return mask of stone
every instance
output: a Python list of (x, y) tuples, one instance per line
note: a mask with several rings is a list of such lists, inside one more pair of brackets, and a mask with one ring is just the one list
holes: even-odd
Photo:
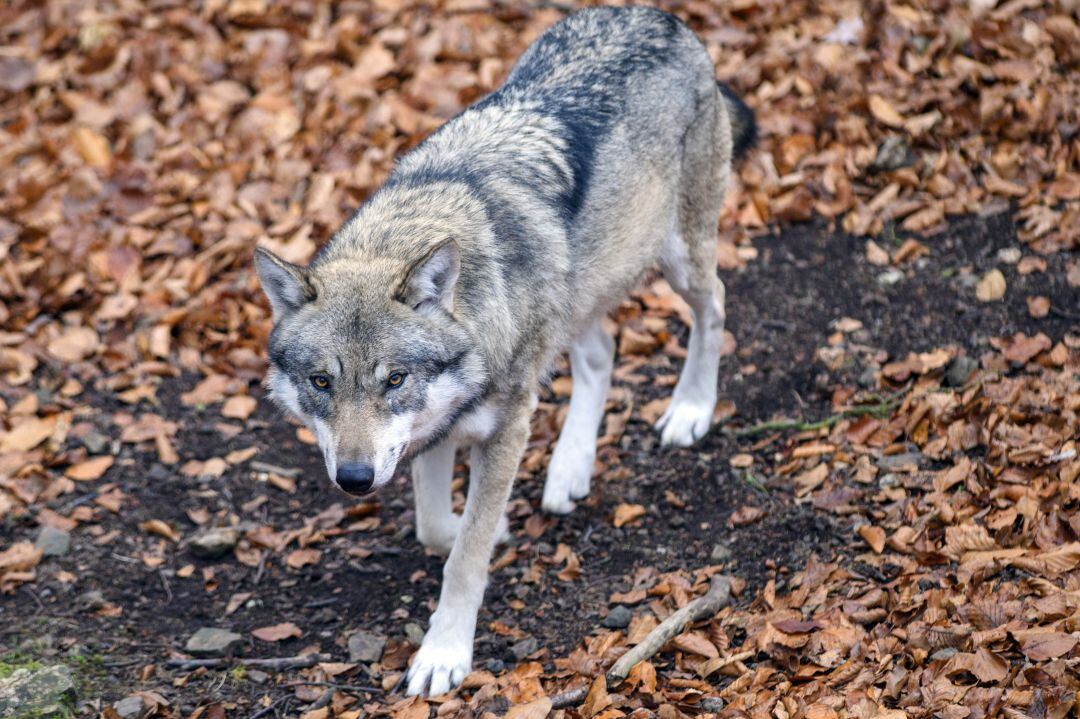
[(111, 441), (110, 437), (102, 433), (93, 430), (81, 439), (82, 444), (86, 447), (90, 454), (95, 455), (105, 454)]
[(89, 611), (93, 611), (104, 607), (107, 603), (103, 593), (99, 590), (90, 590), (79, 595), (76, 599), (76, 605)]
[(611, 629), (622, 629), (628, 626), (632, 617), (632, 613), (630, 609), (623, 605), (618, 605), (611, 609), (601, 623), (603, 627)]
[(718, 543), (714, 545), (710, 555), (710, 561), (715, 564), (724, 563), (730, 559), (732, 553), (730, 548), (726, 545)]
[(424, 636), (424, 631), (422, 627), (415, 623), (411, 622), (406, 624), (404, 628), (406, 636), (409, 642), (415, 646), (421, 646)]
[(961, 355), (954, 358), (948, 367), (944, 380), (947, 387), (960, 387), (966, 384), (973, 371), (978, 370), (978, 362), (974, 359), (966, 355)]
[(717, 713), (721, 711), (724, 707), (724, 699), (717, 697), (705, 697), (697, 704), (704, 712)]
[(70, 550), (70, 534), (63, 530), (49, 526), (43, 526), (39, 532), (35, 542), (35, 547), (42, 551), (42, 555), (46, 557), (55, 556), (63, 556)]
[(919, 467), (922, 462), (924, 456), (919, 452), (906, 452), (904, 453), (882, 456), (874, 462), (880, 469), (888, 471), (894, 471), (909, 466)]
[(869, 169), (876, 171), (893, 171), (914, 164), (915, 159), (910, 147), (904, 137), (899, 135), (886, 137), (879, 146), (874, 160)]
[(348, 638), (347, 644), (350, 662), (362, 662), (367, 663), (376, 662), (381, 659), (387, 640), (385, 636), (363, 630), (359, 630), (351, 634)]
[(243, 637), (239, 634), (223, 629), (211, 627), (203, 627), (189, 638), (185, 647), (185, 651), (193, 656), (204, 657), (219, 657), (231, 654), (243, 644)]
[(206, 530), (198, 534), (190, 541), (189, 548), (192, 554), (202, 559), (216, 559), (224, 556), (233, 550), (240, 538), (240, 534), (237, 529), (230, 527), (219, 527)]
[(510, 651), (517, 661), (521, 661), (538, 650), (539, 644), (538, 640), (532, 636), (521, 640), (510, 646)]
[(119, 715), (120, 719), (142, 719), (147, 709), (146, 704), (143, 698), (137, 695), (131, 695), (115, 703), (113, 706), (114, 711)]
[(21, 668), (16, 670), (9, 676), (0, 680), (0, 717), (15, 719), (48, 719), (73, 716), (77, 697), (75, 683), (70, 669), (63, 665), (53, 665), (34, 669)]

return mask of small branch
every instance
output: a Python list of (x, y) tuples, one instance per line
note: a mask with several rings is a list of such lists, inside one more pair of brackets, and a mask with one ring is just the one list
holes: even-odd
[[(607, 673), (607, 685), (612, 690), (622, 683), (636, 665), (652, 657), (668, 642), (683, 631), (688, 625), (714, 615), (722, 608), (730, 603), (731, 593), (731, 582), (727, 576), (713, 576), (708, 592), (675, 612), (656, 627), (638, 644), (619, 658)], [(552, 696), (552, 710), (578, 705), (587, 696), (589, 689), (587, 686)]]
[(830, 427), (843, 419), (867, 415), (878, 417), (887, 416), (898, 403), (891, 400), (872, 405), (865, 405), (848, 408), (815, 422), (788, 420), (769, 421), (738, 430), (734, 434), (738, 437), (747, 437), (778, 430), (786, 430), (809, 431)]
[(331, 656), (327, 654), (311, 654), (301, 656), (272, 658), (232, 658), (177, 660), (167, 660), (166, 666), (183, 671), (189, 671), (200, 668), (222, 668), (235, 665), (240, 665), (277, 671), (311, 667), (320, 662), (330, 661)]
[(335, 690), (354, 693), (372, 693), (379, 694), (384, 693), (382, 689), (378, 687), (358, 685), (343, 684), (321, 681), (296, 681), (282, 685), (287, 687), (302, 686), (311, 686), (326, 687)]
[(291, 695), (286, 695), (281, 697), (268, 706), (251, 715), (248, 719), (257, 719), (276, 710), (278, 706), (292, 698)]

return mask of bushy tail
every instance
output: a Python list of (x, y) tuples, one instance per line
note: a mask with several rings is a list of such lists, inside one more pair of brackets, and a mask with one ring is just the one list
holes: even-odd
[(752, 110), (736, 95), (732, 89), (718, 80), (717, 84), (720, 92), (726, 104), (732, 131), (733, 155), (736, 160), (740, 158), (757, 142), (757, 124)]

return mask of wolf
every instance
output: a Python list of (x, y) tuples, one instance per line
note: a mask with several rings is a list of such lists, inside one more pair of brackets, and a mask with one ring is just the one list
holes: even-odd
[[(365, 495), (390, 482), (399, 464), (411, 462), (418, 539), (425, 547), (447, 554), (439, 602), (408, 673), (407, 694), (442, 694), (461, 682), (471, 668), (475, 627), (494, 546), (506, 530), (505, 508), (529, 434), (538, 387), (561, 351), (568, 350), (573, 383), (569, 409), (547, 469), (541, 507), (550, 513), (568, 513), (590, 490), (598, 434), (613, 367), (614, 343), (600, 321), (652, 269), (657, 267), (693, 312), (687, 358), (659, 428), (662, 445), (690, 446), (708, 431), (716, 403), (718, 370), (725, 318), (725, 290), (716, 273), (716, 231), (733, 160), (755, 141), (754, 116), (716, 77), (706, 48), (680, 19), (659, 10), (637, 7), (583, 9), (550, 27), (521, 55), (502, 87), (459, 114), (398, 160), (386, 182), (350, 217), (307, 267), (292, 264), (259, 247), (255, 269), (273, 311), (267, 383), (272, 398), (305, 422), (317, 437), (331, 481), (352, 495)], [(452, 512), (450, 487), (457, 448), (469, 447), (470, 485), (463, 515)]]

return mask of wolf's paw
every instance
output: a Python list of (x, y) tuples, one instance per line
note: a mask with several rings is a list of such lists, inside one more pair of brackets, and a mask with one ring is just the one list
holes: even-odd
[[(448, 517), (444, 517), (438, 522), (418, 522), (416, 532), (418, 541), (427, 549), (442, 556), (447, 556), (452, 549), (462, 522), (462, 515), (451, 513)], [(497, 543), (502, 544), (508, 542), (510, 538), (507, 516), (502, 515), (499, 520), (496, 537)]]
[(542, 508), (548, 512), (558, 514), (567, 514), (575, 508), (574, 499), (582, 499), (588, 496), (591, 488), (591, 478), (594, 467), (595, 451), (588, 451), (578, 447), (561, 445), (567, 440), (560, 438), (549, 464), (542, 502)]
[(656, 425), (661, 434), (661, 443), (665, 446), (689, 447), (706, 434), (710, 428), (715, 402), (708, 403), (694, 402), (686, 400), (679, 401), (673, 400)]
[(458, 637), (452, 638), (429, 631), (414, 659), (408, 673), (407, 695), (412, 696), (418, 695), (433, 696), (444, 694), (460, 684), (471, 669), (472, 655), (472, 640), (463, 640)]

